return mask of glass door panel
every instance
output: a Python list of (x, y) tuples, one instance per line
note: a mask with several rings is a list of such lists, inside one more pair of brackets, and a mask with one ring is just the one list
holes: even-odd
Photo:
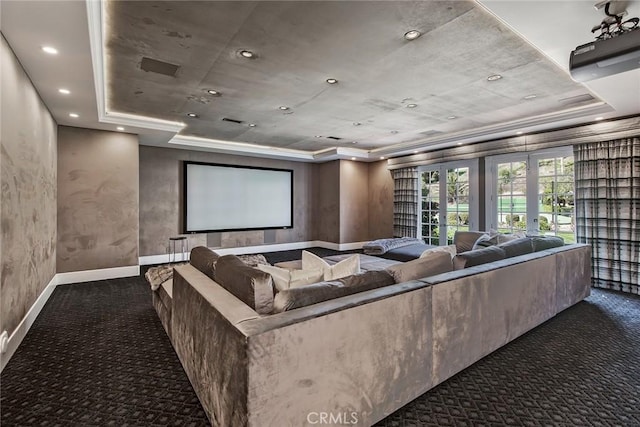
[(421, 206), (421, 235), (425, 243), (435, 245), (439, 245), (440, 233), (440, 223), (439, 219), (440, 213), (440, 174), (438, 170), (429, 170), (422, 173)]
[(560, 157), (538, 160), (538, 224), (540, 233), (561, 236), (566, 243), (575, 243), (574, 181), (573, 156)]
[(510, 233), (518, 231), (523, 231), (527, 229), (526, 215), (527, 209), (527, 166), (526, 161), (515, 161), (517, 162), (498, 163), (497, 168), (498, 189), (497, 196), (497, 210), (498, 218), (497, 227), (498, 231), (505, 233)]
[(470, 171), (468, 167), (447, 169), (447, 179), (446, 185), (447, 191), (446, 216), (446, 234), (447, 238), (445, 244), (452, 244), (455, 231), (460, 230), (469, 230), (469, 195), (470, 183), (469, 181)]

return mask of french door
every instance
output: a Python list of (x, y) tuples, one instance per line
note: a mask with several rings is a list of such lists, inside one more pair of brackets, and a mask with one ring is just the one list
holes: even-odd
[(478, 185), (477, 160), (455, 162), (421, 167), (419, 171), (420, 187), (420, 211), (418, 228), (420, 237), (428, 244), (437, 245), (444, 245), (451, 244), (456, 230), (464, 230), (477, 229), (478, 223)]
[(568, 243), (575, 242), (574, 227), (575, 223), (574, 204), (574, 190), (573, 159), (572, 148), (548, 150), (526, 154), (515, 154), (487, 157), (486, 168), (488, 175), (486, 192), (487, 198), (487, 222), (489, 228), (508, 233), (520, 231), (535, 234), (559, 235)]

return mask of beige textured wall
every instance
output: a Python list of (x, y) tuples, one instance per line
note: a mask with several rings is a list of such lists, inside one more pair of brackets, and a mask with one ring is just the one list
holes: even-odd
[[(182, 161), (186, 160), (225, 164), (292, 169), (294, 173), (294, 229), (275, 230), (275, 243), (286, 243), (313, 240), (312, 220), (313, 210), (313, 175), (314, 165), (306, 163), (185, 150), (140, 146), (140, 252), (142, 256), (166, 254), (168, 249), (168, 237), (182, 234)], [(220, 247), (234, 247), (260, 245), (265, 243), (265, 231), (219, 232)], [(207, 245), (207, 234), (195, 234), (189, 236), (189, 249), (196, 245)]]
[(60, 126), (58, 132), (58, 225), (57, 272), (65, 272), (138, 265), (138, 141), (136, 135)]
[(394, 185), (391, 173), (387, 168), (387, 161), (379, 161), (377, 162), (369, 163), (368, 177), (369, 189), (369, 198), (368, 202), (369, 210), (369, 229), (368, 238), (372, 240), (376, 239), (393, 237), (393, 197)]
[(341, 160), (340, 166), (340, 243), (360, 242), (369, 240), (369, 222), (370, 222), (368, 205), (369, 195), (369, 184), (368, 173), (369, 167), (367, 163), (345, 160)]
[(1, 192), (0, 215), (1, 228), (0, 259), (1, 263), (0, 290), (0, 331), (6, 330), (11, 334), (56, 273), (56, 124), (4, 38), (0, 36), (0, 91), (1, 95), (0, 114), (0, 170)]
[(313, 182), (315, 195), (313, 204), (314, 220), (314, 240), (317, 240), (336, 243), (340, 242), (340, 161), (332, 161), (326, 163), (316, 164)]

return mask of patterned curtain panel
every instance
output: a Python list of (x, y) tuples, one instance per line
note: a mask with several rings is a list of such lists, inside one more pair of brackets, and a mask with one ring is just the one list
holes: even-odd
[(575, 170), (575, 185), (576, 233), (578, 242), (590, 244), (592, 248), (593, 286), (640, 294), (640, 279), (639, 275), (640, 249), (640, 137), (579, 145), (574, 146)]
[(417, 237), (418, 208), (418, 172), (416, 167), (394, 170), (392, 173), (394, 181), (394, 237)]

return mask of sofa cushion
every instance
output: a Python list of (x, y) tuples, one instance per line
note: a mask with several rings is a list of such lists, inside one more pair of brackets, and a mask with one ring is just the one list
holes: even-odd
[(559, 236), (532, 236), (531, 239), (534, 253), (535, 252), (547, 249), (563, 246), (564, 244), (564, 239)]
[(255, 267), (259, 265), (270, 265), (269, 263), (264, 256), (265, 255), (259, 254), (248, 254), (246, 255), (237, 255), (239, 259), (240, 259), (247, 265), (251, 267)]
[(474, 244), (472, 250), (479, 249), (490, 246), (497, 245), (521, 238), (526, 236), (520, 233), (512, 234), (506, 234), (493, 232), (490, 234), (484, 234), (478, 238)]
[(531, 238), (527, 237), (522, 237), (496, 245), (505, 251), (506, 258), (509, 258), (526, 254), (533, 252), (533, 248)]
[(204, 246), (197, 246), (192, 249), (190, 255), (190, 264), (199, 270), (213, 280), (215, 280), (215, 275), (216, 263), (219, 257), (217, 253)]
[(252, 267), (247, 266), (244, 262), (234, 255), (226, 255), (218, 258), (216, 265), (215, 276), (215, 281), (228, 291), (246, 304), (260, 314), (267, 314), (271, 313), (273, 309), (274, 291), (271, 275)]
[(274, 300), (274, 313), (286, 311), (353, 294), (394, 284), (394, 279), (388, 272), (372, 270), (362, 273), (345, 277), (337, 280), (320, 282), (300, 287), (287, 289), (277, 293)]
[(474, 244), (478, 239), (478, 238), (486, 233), (478, 231), (456, 231), (454, 235), (454, 243), (457, 249), (457, 254), (468, 251), (472, 250)]
[(334, 280), (351, 275), (360, 273), (360, 258), (358, 254), (355, 254), (333, 265), (331, 265), (319, 256), (307, 251), (302, 251), (302, 269), (305, 270), (321, 269), (324, 273), (324, 280), (329, 281)]
[(452, 260), (449, 252), (432, 252), (429, 256), (400, 264), (395, 265), (387, 268), (387, 270), (393, 277), (396, 283), (401, 283), (452, 271), (453, 267)]
[(490, 246), (485, 248), (469, 251), (456, 255), (453, 260), (453, 266), (454, 270), (458, 270), (499, 260), (507, 258), (504, 250), (497, 246)]
[(287, 289), (306, 285), (319, 282), (324, 280), (324, 271), (321, 269), (299, 270), (293, 270), (267, 265), (257, 265), (256, 268), (271, 275), (277, 293), (278, 292)]
[(457, 254), (457, 250), (456, 246), (452, 244), (452, 245), (441, 246), (437, 246), (432, 248), (427, 249), (423, 251), (419, 258), (424, 258), (435, 252), (446, 252), (450, 254), (451, 258), (452, 258)]

